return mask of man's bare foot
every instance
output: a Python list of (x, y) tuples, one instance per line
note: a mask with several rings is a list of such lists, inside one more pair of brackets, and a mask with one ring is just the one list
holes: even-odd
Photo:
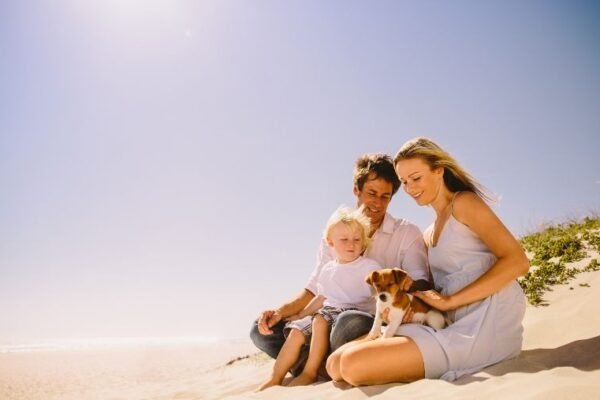
[(255, 391), (255, 392), (259, 392), (264, 390), (270, 387), (275, 386), (281, 385), (281, 384), (283, 380), (281, 379), (271, 378), (259, 386)]
[(317, 378), (316, 374), (310, 374), (303, 372), (297, 377), (292, 380), (288, 385), (289, 386), (302, 386), (311, 384), (315, 382), (316, 382)]

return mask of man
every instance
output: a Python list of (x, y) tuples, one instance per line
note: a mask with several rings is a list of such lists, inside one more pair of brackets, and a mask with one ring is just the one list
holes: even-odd
[[(357, 200), (357, 207), (364, 206), (363, 212), (371, 220), (371, 245), (364, 255), (374, 259), (387, 268), (397, 267), (406, 270), (413, 281), (411, 290), (422, 290), (431, 289), (426, 248), (419, 228), (403, 219), (396, 219), (387, 213), (387, 208), (393, 196), (399, 190), (400, 182), (395, 172), (391, 158), (383, 154), (367, 154), (360, 157), (356, 162), (353, 175), (354, 183), (353, 192)], [(316, 281), (321, 269), (326, 263), (335, 257), (323, 239), (320, 246), (317, 265), (304, 289), (295, 298), (276, 309), (264, 310), (253, 324), (250, 335), (255, 345), (270, 356), (276, 358), (285, 341), (283, 330), (287, 318), (299, 313), (316, 295)], [(373, 315), (359, 311), (346, 311), (339, 316), (330, 336), (330, 345), (332, 352), (344, 344), (368, 333), (373, 323)], [(295, 376), (302, 371), (302, 365), (306, 356), (291, 370)], [(410, 312), (405, 321), (410, 320)]]

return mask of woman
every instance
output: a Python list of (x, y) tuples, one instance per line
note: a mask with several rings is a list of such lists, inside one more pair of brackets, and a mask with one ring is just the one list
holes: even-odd
[(405, 191), (421, 206), (430, 205), (436, 213), (436, 220), (424, 233), (431, 270), (437, 291), (415, 292), (416, 296), (432, 306), (445, 312), (451, 323), (447, 328), (440, 330), (417, 324), (402, 324), (394, 338), (368, 341), (364, 339), (348, 343), (337, 350), (327, 359), (327, 370), (334, 381), (345, 381), (355, 386), (413, 381), (423, 378), (439, 378), (450, 381), (516, 355), (520, 352), (522, 341), (522, 321), (525, 309), (525, 296), (515, 279), (528, 271), (529, 263), (520, 245), (485, 202), (490, 199), (479, 184), (445, 151), (429, 139), (417, 138), (404, 144), (395, 157), (394, 164)]

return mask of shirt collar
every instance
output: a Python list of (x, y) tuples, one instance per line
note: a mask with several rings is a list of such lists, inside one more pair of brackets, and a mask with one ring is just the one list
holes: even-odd
[(395, 221), (393, 217), (388, 213), (386, 211), (382, 224), (378, 230), (378, 231), (382, 231), (384, 233), (388, 234), (392, 234), (394, 231)]

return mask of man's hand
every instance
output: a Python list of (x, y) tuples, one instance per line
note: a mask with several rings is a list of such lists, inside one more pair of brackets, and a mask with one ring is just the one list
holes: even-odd
[(258, 319), (258, 331), (263, 335), (270, 335), (274, 332), (270, 328), (277, 324), (282, 319), (282, 315), (278, 311), (272, 310), (266, 310), (261, 313)]

